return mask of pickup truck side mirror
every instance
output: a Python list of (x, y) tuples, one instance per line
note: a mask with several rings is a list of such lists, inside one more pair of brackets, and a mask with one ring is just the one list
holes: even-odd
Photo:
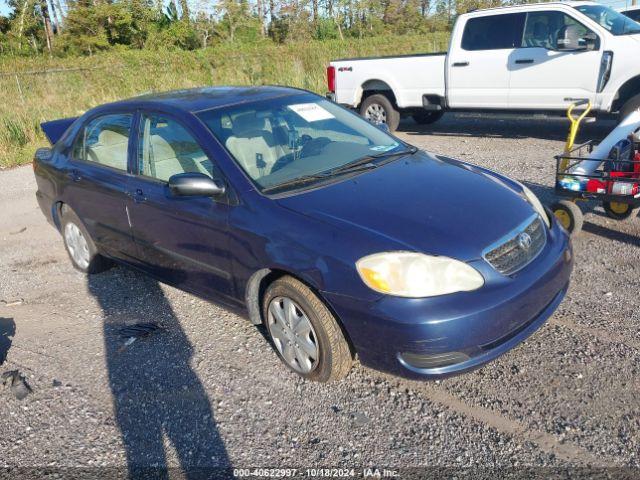
[(174, 175), (169, 178), (168, 186), (170, 191), (173, 196), (195, 196), (214, 197), (219, 196), (225, 193), (225, 187), (217, 181), (212, 179), (206, 175), (199, 173), (183, 173)]
[(583, 51), (594, 50), (596, 46), (597, 37), (594, 33), (590, 32), (582, 35), (583, 27), (576, 25), (567, 25), (560, 30), (556, 44), (556, 49), (560, 51)]

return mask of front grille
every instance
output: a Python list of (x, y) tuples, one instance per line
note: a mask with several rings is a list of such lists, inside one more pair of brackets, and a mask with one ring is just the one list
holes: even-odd
[(506, 275), (510, 275), (522, 269), (538, 255), (545, 245), (546, 241), (546, 234), (543, 222), (539, 216), (535, 214), (535, 218), (530, 219), (497, 243), (493, 245), (484, 253), (484, 257), (487, 262), (500, 273)]

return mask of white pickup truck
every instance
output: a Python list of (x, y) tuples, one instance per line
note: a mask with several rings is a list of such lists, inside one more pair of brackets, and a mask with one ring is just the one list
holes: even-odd
[(453, 29), (448, 53), (386, 57), (345, 59), (332, 61), (327, 69), (328, 97), (340, 104), (358, 109), (363, 116), (376, 123), (386, 123), (391, 131), (396, 129), (402, 115), (410, 115), (419, 123), (433, 123), (449, 110), (468, 111), (496, 111), (550, 113), (564, 112), (572, 102), (590, 100), (595, 114), (616, 113), (623, 117), (640, 106), (640, 24), (607, 6), (591, 2), (564, 2), (532, 4), (474, 11), (459, 16)]

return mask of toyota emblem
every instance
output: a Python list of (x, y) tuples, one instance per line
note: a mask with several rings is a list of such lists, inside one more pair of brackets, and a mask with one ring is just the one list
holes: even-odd
[(518, 235), (518, 244), (521, 249), (525, 251), (527, 251), (530, 249), (532, 242), (531, 236), (528, 233), (524, 232)]

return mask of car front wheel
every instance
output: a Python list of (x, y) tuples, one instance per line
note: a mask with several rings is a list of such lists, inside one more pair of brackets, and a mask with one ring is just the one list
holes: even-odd
[(272, 283), (265, 292), (263, 303), (263, 318), (274, 346), (280, 357), (287, 367), (306, 379), (321, 382), (338, 380), (346, 376), (352, 366), (352, 357), (349, 345), (336, 319), (322, 301), (304, 284), (290, 276), (284, 276)]
[(61, 221), (61, 230), (66, 250), (74, 267), (81, 272), (88, 274), (98, 273), (107, 269), (111, 266), (111, 262), (99, 254), (95, 245), (89, 234), (83, 224), (74, 212), (69, 207), (64, 206), (62, 210)]

